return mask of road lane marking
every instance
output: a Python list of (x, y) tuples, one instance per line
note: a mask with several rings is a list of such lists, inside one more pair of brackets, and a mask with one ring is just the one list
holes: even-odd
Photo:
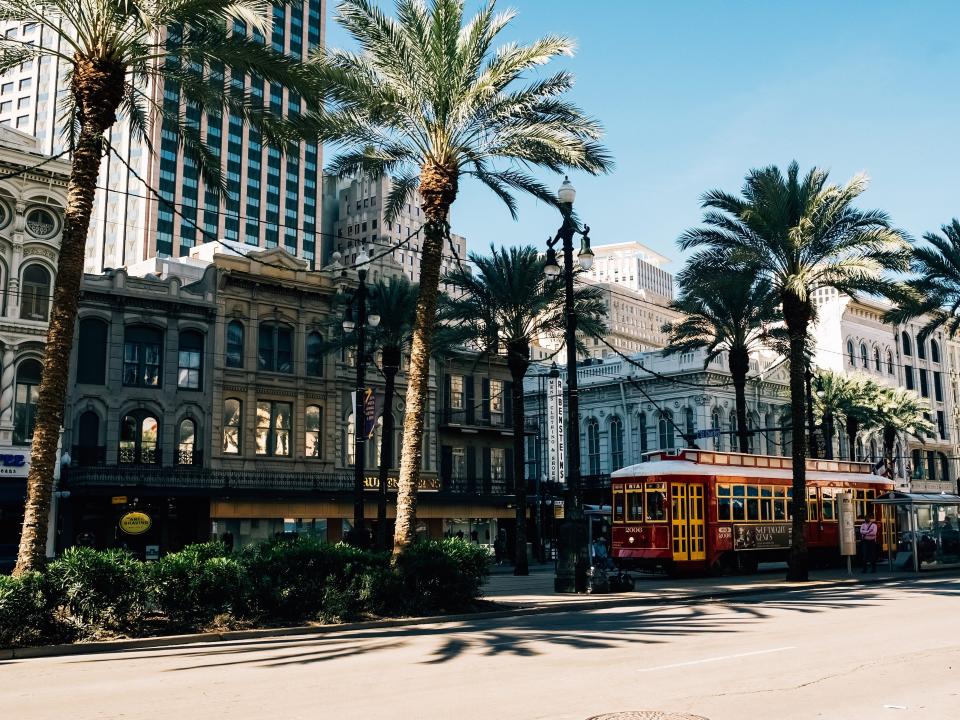
[(796, 649), (796, 646), (785, 646), (783, 647), (775, 648), (744, 653), (734, 654), (678, 663), (671, 664), (640, 669), (638, 672), (650, 672), (654, 671), (695, 665), (747, 657), (773, 653)]

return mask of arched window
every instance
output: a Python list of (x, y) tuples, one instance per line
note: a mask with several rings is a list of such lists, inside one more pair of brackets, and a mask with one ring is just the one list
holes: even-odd
[(594, 418), (589, 418), (586, 422), (587, 448), (588, 450), (588, 471), (590, 475), (598, 475), (600, 472), (600, 448), (599, 425), (598, 421)]
[(148, 414), (133, 413), (126, 416), (121, 420), (119, 451), (119, 462), (126, 464), (155, 464), (159, 462), (160, 458), (158, 443), (158, 433), (159, 425), (156, 418)]
[(713, 439), (713, 449), (716, 451), (723, 451), (723, 437), (720, 433), (722, 430), (722, 415), (719, 408), (714, 408), (711, 414), (711, 428), (715, 433)]
[(889, 349), (887, 352), (887, 370), (888, 374), (893, 375), (894, 373), (894, 368), (893, 357), (892, 353)]
[(107, 323), (97, 318), (83, 318), (79, 324), (77, 360), (77, 382), (94, 385), (104, 385), (106, 368), (108, 327)]
[(245, 329), (243, 323), (238, 320), (233, 320), (228, 323), (226, 333), (226, 366), (233, 368), (242, 368), (244, 365), (244, 358), (245, 350), (244, 346), (245, 334)]
[(22, 276), (20, 318), (25, 319), (43, 321), (48, 321), (51, 274), (44, 266), (35, 263), (28, 266), (24, 271)]
[(738, 427), (736, 413), (735, 409), (730, 411), (728, 418), (728, 426), (730, 442), (730, 450), (738, 453), (740, 449), (738, 433)]
[(868, 368), (869, 365), (868, 360), (868, 353), (866, 345), (863, 343), (860, 344), (860, 349), (861, 363), (863, 368)]
[(307, 336), (306, 345), (306, 375), (313, 377), (323, 377), (323, 338), (319, 332), (312, 332)]
[(775, 434), (776, 420), (773, 412), (768, 412), (765, 417), (765, 425), (766, 427), (764, 433), (766, 440), (766, 454), (771, 456), (776, 454), (776, 443)]
[(852, 340), (847, 340), (847, 351), (849, 363), (854, 366), (855, 364), (854, 345)]
[(685, 432), (687, 439), (688, 445), (691, 439), (692, 440), (696, 430), (696, 426), (694, 412), (691, 407), (684, 408)]
[(904, 356), (912, 356), (911, 344), (909, 336), (906, 331), (901, 331), (902, 349)]
[(916, 344), (916, 350), (918, 359), (926, 359), (926, 343), (918, 338)]
[(304, 424), (305, 444), (305, 456), (308, 458), (320, 458), (322, 455), (322, 429), (321, 410), (319, 406), (311, 405), (306, 407)]
[(659, 446), (659, 450), (671, 450), (675, 449), (675, 436), (672, 411), (666, 409), (661, 411), (658, 424)]
[(198, 464), (198, 454), (196, 450), (196, 425), (192, 419), (186, 418), (181, 421), (179, 429), (178, 452), (177, 463), (181, 465), (191, 465)]
[(203, 334), (194, 330), (184, 330), (179, 333), (178, 364), (178, 387), (182, 389), (191, 389), (200, 390), (202, 383)]
[(938, 455), (940, 467), (940, 481), (946, 483), (951, 481), (950, 475), (949, 462), (947, 456), (942, 452), (938, 452)]
[(647, 435), (648, 431), (645, 413), (641, 412), (638, 415), (638, 424), (639, 446), (641, 454), (648, 452), (648, 439)]
[(937, 453), (931, 450), (927, 452), (927, 481), (934, 482), (938, 480), (937, 475), (938, 464), (937, 459)]
[(123, 384), (127, 386), (159, 387), (161, 383), (161, 363), (163, 339), (163, 332), (156, 328), (144, 326), (129, 326), (125, 329), (124, 344), (123, 373)]
[(930, 344), (931, 356), (931, 361), (936, 363), (940, 363), (940, 351), (939, 346), (936, 340), (931, 340)]
[(293, 373), (292, 329), (287, 326), (271, 322), (260, 323), (258, 343), (258, 366), (260, 370), (283, 373)]
[(621, 420), (618, 416), (613, 416), (610, 421), (609, 429), (610, 445), (610, 455), (611, 463), (610, 468), (611, 472), (622, 468), (624, 464), (623, 433), (623, 424)]
[(232, 398), (224, 399), (222, 428), (223, 436), (222, 453), (227, 454), (239, 454), (241, 450), (242, 426), (242, 401)]
[(34, 359), (28, 359), (21, 362), (17, 368), (15, 401), (13, 442), (17, 445), (25, 445), (31, 442), (33, 435), (37, 400), (42, 371), (41, 363)]
[(79, 466), (89, 466), (103, 463), (105, 459), (100, 444), (100, 419), (97, 413), (89, 409), (81, 414), (78, 421), (77, 442), (72, 451), (72, 462)]
[(292, 404), (287, 402), (267, 401), (257, 401), (256, 406), (256, 454), (277, 457), (286, 457), (291, 455), (292, 449), (290, 441), (292, 414)]
[(882, 371), (882, 365), (881, 360), (880, 353), (878, 348), (874, 348), (874, 362), (875, 370), (878, 372)]

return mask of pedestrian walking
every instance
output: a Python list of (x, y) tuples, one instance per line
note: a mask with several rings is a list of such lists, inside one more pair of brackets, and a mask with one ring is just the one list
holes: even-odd
[(876, 573), (877, 544), (877, 540), (879, 529), (871, 514), (870, 514), (860, 527), (862, 560), (863, 564), (861, 572), (866, 573), (869, 567), (871, 572)]

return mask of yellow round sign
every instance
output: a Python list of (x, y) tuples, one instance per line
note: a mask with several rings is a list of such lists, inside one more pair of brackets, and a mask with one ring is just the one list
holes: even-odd
[(145, 513), (136, 511), (126, 513), (120, 518), (119, 525), (121, 530), (126, 533), (132, 535), (137, 535), (142, 534), (148, 531), (152, 525), (152, 521), (149, 515)]

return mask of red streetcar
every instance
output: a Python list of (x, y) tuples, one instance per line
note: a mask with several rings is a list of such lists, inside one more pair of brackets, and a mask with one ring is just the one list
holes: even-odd
[[(649, 453), (645, 462), (612, 473), (612, 557), (621, 569), (660, 568), (670, 572), (755, 571), (759, 562), (786, 561), (792, 536), (792, 459), (783, 457), (684, 449)], [(829, 460), (807, 460), (807, 538), (812, 563), (823, 564), (839, 562), (838, 508), (840, 492), (852, 491), (856, 517), (865, 517), (870, 500), (894, 488), (892, 481), (872, 473), (870, 463)], [(884, 527), (884, 541), (891, 530)]]

